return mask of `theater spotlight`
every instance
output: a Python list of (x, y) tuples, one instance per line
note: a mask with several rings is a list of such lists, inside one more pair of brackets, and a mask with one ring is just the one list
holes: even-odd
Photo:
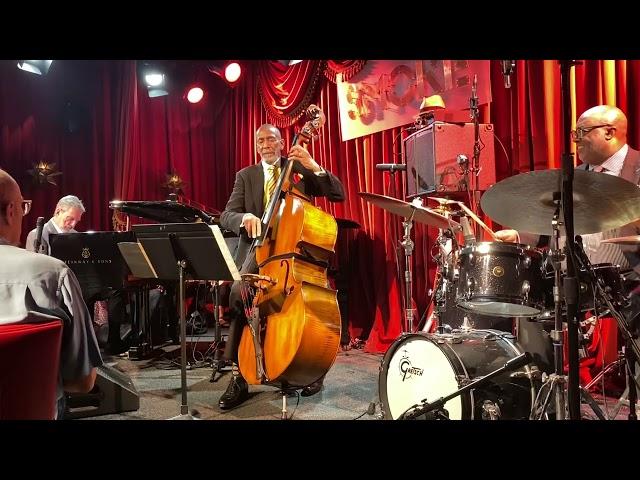
[(223, 79), (228, 85), (233, 87), (237, 83), (241, 76), (242, 70), (240, 64), (236, 62), (226, 62), (222, 68), (221, 68), (220, 64), (215, 64), (208, 67), (209, 72), (213, 73)]
[(168, 77), (164, 72), (164, 68), (154, 63), (154, 64), (144, 60), (139, 66), (139, 74), (147, 88), (148, 96), (152, 98), (162, 96), (169, 95)]
[(20, 60), (17, 64), (18, 68), (22, 70), (27, 71), (39, 75), (46, 75), (53, 61), (54, 60)]
[(193, 86), (188, 89), (187, 96), (187, 100), (191, 103), (195, 104), (201, 101), (204, 95), (204, 92), (202, 88), (197, 86)]

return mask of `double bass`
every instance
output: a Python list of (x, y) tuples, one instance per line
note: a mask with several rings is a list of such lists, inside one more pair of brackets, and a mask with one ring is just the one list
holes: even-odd
[[(337, 235), (337, 222), (332, 216), (312, 204), (312, 199), (297, 188), (291, 177), (294, 161), (290, 159), (282, 169), (275, 191), (266, 208), (262, 218), (262, 234), (254, 240), (251, 248), (255, 250), (259, 273), (243, 275), (243, 300), (248, 321), (243, 330), (238, 353), (238, 362), (241, 373), (249, 384), (274, 384), (286, 389), (301, 388), (314, 382), (326, 374), (336, 358), (340, 340), (341, 320), (336, 291), (330, 288), (327, 275), (330, 257), (334, 252)], [(324, 114), (317, 106), (311, 105), (307, 111), (308, 120), (293, 141), (293, 145), (303, 145), (310, 142), (324, 122)]]

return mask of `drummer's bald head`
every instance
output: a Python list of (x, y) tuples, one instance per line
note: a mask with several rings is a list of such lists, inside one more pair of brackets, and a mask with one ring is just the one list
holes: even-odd
[(627, 118), (623, 111), (614, 106), (608, 105), (599, 105), (586, 110), (580, 117), (577, 123), (582, 124), (585, 120), (590, 120), (589, 124), (605, 124), (612, 125), (616, 129), (614, 137), (626, 144), (627, 132)]

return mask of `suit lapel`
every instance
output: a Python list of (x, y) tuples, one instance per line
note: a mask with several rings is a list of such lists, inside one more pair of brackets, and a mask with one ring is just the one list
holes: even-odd
[(254, 203), (256, 214), (256, 216), (261, 217), (264, 211), (263, 199), (264, 191), (264, 173), (261, 161), (253, 167), (251, 171), (251, 178), (252, 200)]
[(640, 152), (636, 150), (629, 148), (627, 155), (626, 155), (620, 175), (623, 178), (636, 184), (638, 184), (640, 180)]

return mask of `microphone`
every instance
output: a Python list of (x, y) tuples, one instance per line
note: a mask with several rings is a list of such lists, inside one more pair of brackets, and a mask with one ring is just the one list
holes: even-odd
[(379, 163), (381, 164), (376, 164), (376, 169), (379, 170), (385, 171), (389, 171), (392, 173), (396, 171), (406, 171), (406, 164), (386, 163)]
[(40, 254), (40, 250), (42, 242), (42, 238), (44, 222), (44, 217), (41, 216), (37, 218), (36, 225), (36, 238), (34, 244), (34, 251)]
[(522, 367), (528, 364), (532, 361), (531, 355), (529, 352), (525, 352), (520, 355), (508, 361), (504, 366), (507, 371), (514, 370)]
[(462, 228), (462, 231), (464, 239), (465, 245), (472, 245), (476, 244), (476, 239), (472, 229), (469, 223), (468, 217), (462, 216), (460, 219), (460, 224)]
[(504, 85), (507, 89), (511, 87), (511, 76), (514, 70), (516, 65), (514, 60), (501, 60), (502, 73), (504, 78)]
[(469, 102), (470, 108), (470, 113), (471, 119), (475, 119), (477, 114), (478, 107), (477, 86), (477, 74), (474, 74), (474, 79), (472, 84), (471, 95)]

